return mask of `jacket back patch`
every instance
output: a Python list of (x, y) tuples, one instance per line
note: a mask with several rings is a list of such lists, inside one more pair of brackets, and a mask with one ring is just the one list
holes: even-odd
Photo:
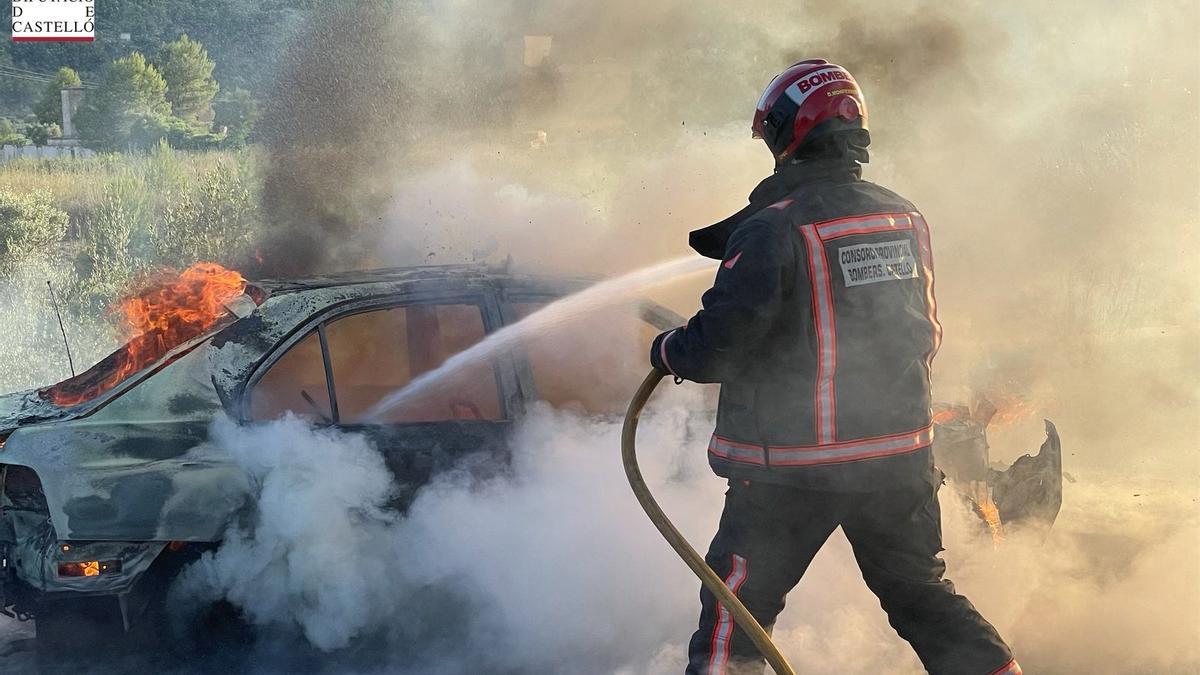
[(908, 239), (859, 244), (838, 248), (837, 253), (845, 285), (849, 287), (888, 281), (918, 278), (918, 267)]

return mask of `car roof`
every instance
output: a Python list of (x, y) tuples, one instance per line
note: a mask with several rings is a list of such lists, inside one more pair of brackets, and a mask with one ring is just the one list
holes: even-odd
[(414, 282), (459, 283), (467, 281), (490, 281), (498, 285), (514, 283), (529, 283), (556, 287), (566, 290), (575, 287), (594, 283), (598, 278), (581, 275), (554, 275), (526, 273), (512, 270), (509, 264), (501, 266), (482, 264), (451, 264), (444, 265), (393, 267), (349, 271), (291, 279), (268, 279), (254, 280), (250, 283), (271, 295), (317, 289), (385, 282)]

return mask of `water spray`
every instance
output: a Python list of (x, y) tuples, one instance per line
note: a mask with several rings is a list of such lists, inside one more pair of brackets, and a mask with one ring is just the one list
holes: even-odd
[(770, 636), (738, 598), (695, 550), (668, 518), (650, 492), (638, 466), (635, 445), (637, 427), (642, 410), (664, 375), (655, 368), (646, 376), (630, 403), (624, 421), (621, 440), (623, 465), (634, 494), (650, 519), (665, 539), (704, 585), (731, 614), (737, 624), (750, 638), (777, 675), (796, 675), (794, 670), (773, 642)]
[(690, 275), (711, 270), (715, 265), (714, 261), (696, 255), (690, 254), (643, 268), (615, 278), (605, 280), (571, 295), (561, 298), (521, 320), (497, 330), (467, 349), (452, 356), (437, 367), (418, 376), (401, 388), (386, 395), (365, 413), (364, 422), (379, 423), (389, 411), (407, 403), (444, 379), (470, 366), (485, 362), (502, 350), (515, 346), (528, 336), (541, 334), (573, 319), (603, 307), (608, 307), (626, 300), (643, 289), (668, 281), (684, 278)]

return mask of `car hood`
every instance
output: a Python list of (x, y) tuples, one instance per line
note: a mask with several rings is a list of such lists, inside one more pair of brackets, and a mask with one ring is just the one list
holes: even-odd
[(71, 418), (83, 413), (88, 406), (61, 407), (50, 403), (39, 396), (38, 388), (0, 395), (0, 437), (6, 436), (20, 426), (32, 423)]

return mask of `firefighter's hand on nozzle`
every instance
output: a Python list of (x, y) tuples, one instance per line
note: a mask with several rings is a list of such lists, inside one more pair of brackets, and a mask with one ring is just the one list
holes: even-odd
[(649, 356), (649, 360), (652, 367), (657, 371), (663, 374), (664, 376), (670, 374), (670, 372), (663, 362), (662, 355), (662, 350), (661, 343), (667, 333), (662, 333), (654, 338), (650, 345)]
[(650, 362), (653, 368), (664, 377), (671, 376), (676, 384), (682, 383), (683, 379), (673, 372), (665, 361), (665, 351), (663, 348), (663, 343), (671, 333), (675, 332), (675, 328), (673, 330), (662, 333), (653, 340), (650, 347)]

